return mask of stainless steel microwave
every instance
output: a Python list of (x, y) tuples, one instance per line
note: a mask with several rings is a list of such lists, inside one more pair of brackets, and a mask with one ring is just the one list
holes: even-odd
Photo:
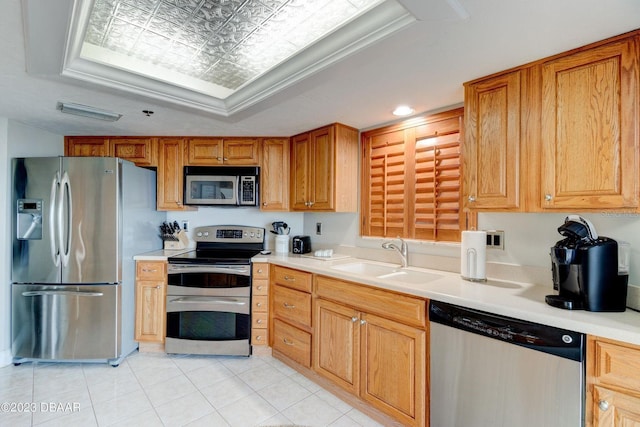
[(184, 205), (211, 206), (215, 205), (228, 206), (258, 206), (259, 167), (227, 166), (185, 166), (184, 171)]

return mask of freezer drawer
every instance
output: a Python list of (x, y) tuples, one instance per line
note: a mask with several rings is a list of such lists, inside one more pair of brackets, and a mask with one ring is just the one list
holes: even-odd
[(121, 355), (121, 331), (120, 318), (122, 285), (50, 285), (12, 284), (12, 352), (15, 359), (73, 360), (114, 359)]

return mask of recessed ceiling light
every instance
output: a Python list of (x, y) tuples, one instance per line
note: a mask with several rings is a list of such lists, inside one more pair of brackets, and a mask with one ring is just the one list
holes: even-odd
[(393, 112), (393, 114), (397, 116), (406, 116), (412, 114), (414, 111), (414, 109), (406, 105), (399, 105)]
[(96, 108), (79, 104), (58, 102), (56, 106), (57, 109), (64, 113), (85, 117), (107, 121), (118, 121), (122, 116), (122, 114)]

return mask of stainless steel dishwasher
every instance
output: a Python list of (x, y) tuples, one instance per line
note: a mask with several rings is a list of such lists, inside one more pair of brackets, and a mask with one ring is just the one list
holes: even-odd
[(583, 334), (439, 302), (431, 301), (430, 309), (430, 426), (435, 427), (567, 427), (584, 425), (585, 355), (585, 338)]

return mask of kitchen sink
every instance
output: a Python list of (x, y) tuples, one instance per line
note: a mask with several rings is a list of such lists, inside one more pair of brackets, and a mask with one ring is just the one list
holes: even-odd
[(353, 262), (331, 266), (331, 269), (378, 279), (388, 279), (388, 280), (414, 284), (426, 283), (444, 277), (441, 275), (408, 269), (403, 269), (396, 266), (381, 264), (373, 262), (361, 261)]

